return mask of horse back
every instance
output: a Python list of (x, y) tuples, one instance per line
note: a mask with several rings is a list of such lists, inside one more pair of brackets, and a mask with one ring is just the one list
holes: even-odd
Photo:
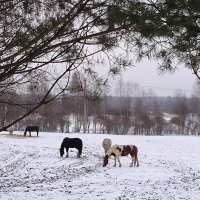
[(131, 149), (129, 145), (125, 145), (124, 147), (123, 145), (123, 148), (121, 152), (121, 156), (126, 156), (130, 154), (131, 153)]
[(70, 148), (76, 148), (77, 147), (82, 148), (82, 140), (78, 138), (65, 138), (63, 142), (64, 144), (64, 146), (68, 146)]
[(120, 148), (120, 146), (115, 149), (118, 149), (121, 154), (121, 156), (126, 156), (130, 154), (132, 157), (137, 156), (137, 151), (138, 151), (136, 146), (134, 145), (125, 145), (121, 146)]
[(37, 131), (38, 133), (39, 129), (39, 126), (27, 126), (26, 129), (26, 131)]

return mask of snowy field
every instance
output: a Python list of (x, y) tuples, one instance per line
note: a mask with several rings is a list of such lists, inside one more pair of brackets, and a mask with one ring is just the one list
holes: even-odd
[[(10, 136), (2, 132), (0, 134), (0, 199), (3, 200), (200, 200), (200, 137), (188, 136), (134, 136), (84, 134), (40, 133), (38, 139), (33, 132), (32, 137), (23, 137), (22, 132), (14, 133), (18, 135)], [(109, 161), (109, 164), (103, 168), (102, 163), (104, 152), (101, 145), (104, 138), (108, 137), (112, 139), (113, 144), (134, 144), (138, 147), (140, 167), (129, 167), (131, 161), (131, 157), (121, 157), (122, 167), (113, 167), (114, 161), (112, 157)], [(59, 150), (62, 140), (66, 137), (78, 137), (82, 139), (84, 144), (83, 153), (81, 158), (76, 158), (77, 149), (70, 149), (69, 154), (69, 158), (61, 158), (59, 154)]]

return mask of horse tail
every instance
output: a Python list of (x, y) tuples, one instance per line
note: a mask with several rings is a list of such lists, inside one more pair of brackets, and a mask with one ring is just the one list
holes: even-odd
[[(134, 145), (135, 149), (135, 155), (134, 166), (137, 166), (138, 167), (139, 166), (138, 155), (138, 148), (135, 146)], [(138, 165), (136, 165), (136, 164), (137, 164)]]
[(39, 134), (39, 126), (36, 126), (37, 138)]
[(82, 153), (83, 143), (81, 139), (80, 141), (79, 154), (80, 156)]

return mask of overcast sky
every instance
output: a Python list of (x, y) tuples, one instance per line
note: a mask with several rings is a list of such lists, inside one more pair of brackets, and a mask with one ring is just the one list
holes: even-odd
[(194, 86), (196, 81), (196, 77), (192, 72), (192, 71), (184, 67), (180, 66), (176, 72), (172, 74), (173, 73), (167, 73), (163, 75), (160, 75), (158, 70), (158, 66), (157, 62), (154, 62), (146, 61), (141, 63), (136, 63), (134, 67), (128, 69), (124, 72), (122, 73), (124, 82), (125, 81), (132, 81), (139, 84), (143, 89), (145, 89), (152, 88), (152, 89), (157, 96), (175, 96), (177, 90), (180, 89), (189, 97), (194, 93)]

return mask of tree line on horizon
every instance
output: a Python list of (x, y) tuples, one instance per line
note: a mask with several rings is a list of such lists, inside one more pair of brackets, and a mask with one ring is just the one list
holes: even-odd
[[(123, 93), (126, 88), (121, 88), (123, 92), (119, 94), (120, 90), (118, 87), (116, 96), (106, 95), (93, 99), (86, 96), (80, 91), (70, 95), (63, 95), (62, 99), (58, 99), (44, 105), (24, 119), (19, 121), (8, 130), (18, 131), (23, 131), (29, 125), (37, 125), (40, 127), (40, 131), (69, 133), (70, 132), (95, 133), (120, 134), (147, 135), (177, 134), (194, 135), (200, 135), (200, 100), (198, 96), (187, 97), (181, 92), (172, 97), (159, 97), (154, 95), (150, 92), (144, 93), (138, 87), (135, 91), (134, 95), (130, 96), (131, 92), (129, 89), (129, 95)], [(38, 95), (32, 92), (24, 94), (10, 93), (0, 97), (0, 122), (2, 128), (8, 123), (16, 118), (18, 118), (37, 101)], [(10, 101), (10, 104), (1, 104), (4, 100)], [(14, 99), (16, 103), (12, 103)]]

